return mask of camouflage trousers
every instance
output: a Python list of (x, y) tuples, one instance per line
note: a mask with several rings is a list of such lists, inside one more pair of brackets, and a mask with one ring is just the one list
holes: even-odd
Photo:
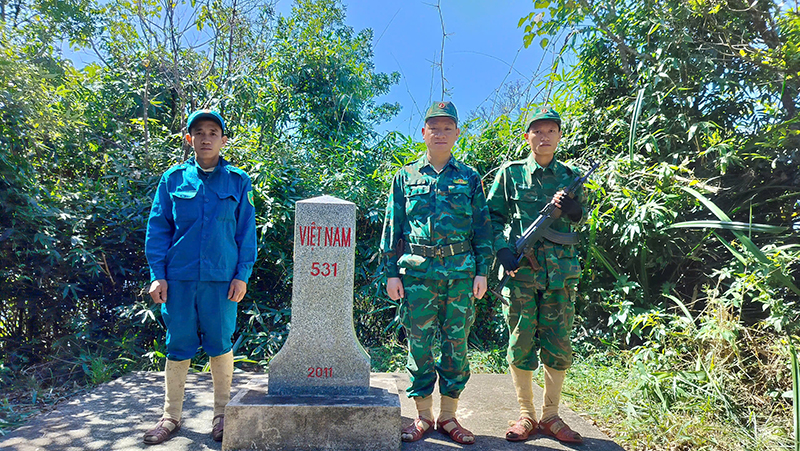
[(503, 314), (509, 329), (509, 342), (507, 352), (507, 362), (521, 369), (532, 371), (538, 367), (540, 357), (543, 364), (551, 368), (563, 371), (570, 367), (573, 359), (570, 336), (574, 320), (574, 306), (575, 288), (570, 286), (554, 290), (538, 290), (533, 282), (516, 281), (512, 278), (503, 289), (502, 294), (509, 304), (503, 306)]
[[(475, 312), (472, 294), (473, 279), (458, 279), (444, 280), (422, 279), (405, 275), (403, 281), (405, 295), (401, 308), (401, 319), (406, 332), (409, 350), (407, 363), (411, 384), (407, 391), (409, 397), (424, 397), (433, 393), (438, 373), (440, 394), (458, 399), (470, 376), (469, 363), (467, 357), (467, 341), (471, 327), (475, 319)], [(439, 359), (434, 357), (435, 339), (438, 333), (441, 338), (441, 355)]]

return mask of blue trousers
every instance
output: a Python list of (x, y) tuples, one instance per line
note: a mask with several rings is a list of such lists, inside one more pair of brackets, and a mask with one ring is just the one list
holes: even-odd
[(237, 310), (237, 303), (227, 299), (230, 282), (208, 282), (168, 280), (167, 302), (162, 304), (161, 311), (167, 328), (166, 341), (168, 359), (177, 361), (191, 359), (201, 345), (210, 358), (230, 352), (232, 346), (232, 336), (235, 329)]

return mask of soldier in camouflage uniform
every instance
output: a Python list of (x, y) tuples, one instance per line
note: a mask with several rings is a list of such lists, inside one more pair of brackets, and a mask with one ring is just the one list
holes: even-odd
[[(576, 252), (577, 234), (571, 230), (584, 216), (585, 195), (581, 187), (574, 199), (564, 195), (564, 190), (580, 173), (558, 161), (554, 155), (562, 135), (560, 115), (552, 109), (531, 111), (526, 118), (525, 138), (531, 151), (527, 159), (505, 163), (498, 171), (487, 198), (494, 235), (494, 248), (503, 272), (513, 276), (501, 292), (508, 304), (502, 307), (509, 330), (507, 357), (520, 406), (520, 418), (507, 431), (506, 438), (511, 441), (522, 441), (538, 431), (568, 443), (582, 443), (582, 437), (563, 422), (557, 414), (565, 372), (573, 363), (570, 336), (573, 324), (574, 302), (580, 269)], [(555, 199), (557, 220), (550, 226), (554, 233), (536, 243), (533, 249), (518, 266), (513, 247), (525, 229), (537, 218), (540, 211), (551, 199)], [(539, 422), (533, 404), (532, 375), (540, 360), (545, 365), (544, 404)]]
[[(427, 112), (422, 133), (427, 149), (426, 154), (414, 162), (403, 167), (394, 177), (388, 198), (381, 248), (387, 273), (387, 293), (392, 300), (402, 300), (400, 310), (408, 341), (409, 351), (407, 367), (410, 374), (411, 385), (406, 392), (417, 402), (418, 418), (401, 432), (402, 441), (417, 441), (433, 428), (432, 395), (438, 374), (441, 408), (436, 428), (458, 443), (474, 444), (475, 436), (459, 424), (455, 417), (459, 396), (470, 376), (467, 354), (467, 339), (475, 317), (474, 298), (481, 299), (487, 288), (486, 277), (493, 254), (491, 226), (480, 176), (475, 170), (452, 157), (451, 150), (459, 134), (456, 107), (450, 102), (437, 102)], [(441, 336), (441, 358), (434, 359), (434, 339), (437, 333)]]

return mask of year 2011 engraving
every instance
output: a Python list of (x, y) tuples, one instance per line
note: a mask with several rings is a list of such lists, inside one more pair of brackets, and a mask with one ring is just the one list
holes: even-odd
[(320, 367), (308, 367), (308, 378), (326, 378), (333, 377), (333, 368), (331, 367), (326, 368)]
[(338, 263), (327, 263), (313, 262), (311, 266), (311, 270), (310, 274), (313, 276), (320, 276), (327, 277), (329, 276), (336, 277), (338, 272)]

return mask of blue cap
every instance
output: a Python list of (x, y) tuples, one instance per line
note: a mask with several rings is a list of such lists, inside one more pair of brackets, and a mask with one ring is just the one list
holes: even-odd
[(217, 123), (221, 127), (223, 135), (226, 135), (226, 130), (224, 121), (221, 115), (216, 111), (208, 109), (202, 109), (194, 112), (188, 117), (187, 124), (187, 131), (190, 132), (192, 125), (196, 122), (200, 120), (211, 120)]

